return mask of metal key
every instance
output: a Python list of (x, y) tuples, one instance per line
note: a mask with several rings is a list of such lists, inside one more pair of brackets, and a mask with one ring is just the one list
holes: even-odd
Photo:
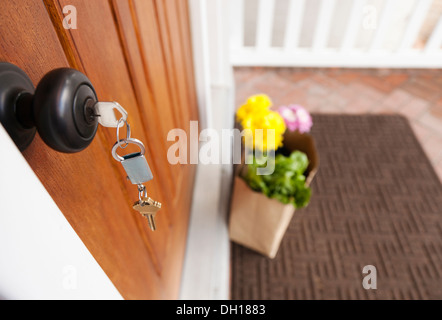
[[(155, 215), (161, 207), (161, 203), (147, 197), (146, 188), (143, 184), (153, 179), (153, 175), (145, 157), (145, 147), (141, 141), (130, 137), (131, 133), (130, 126), (127, 120), (128, 115), (125, 109), (115, 102), (99, 102), (94, 105), (94, 116), (99, 116), (99, 122), (102, 126), (109, 127), (117, 127), (117, 140), (112, 149), (112, 156), (121, 163), (127, 174), (127, 178), (134, 184), (138, 186), (139, 196), (139, 200), (132, 207), (147, 218), (149, 226), (153, 232), (156, 230)], [(130, 144), (135, 144), (140, 148), (140, 152), (120, 156), (117, 152), (118, 148), (124, 149)], [(126, 138), (120, 140), (119, 135), (119, 129), (126, 123)], [(115, 109), (122, 115), (119, 119), (115, 115)]]
[(145, 217), (147, 218), (149, 226), (152, 231), (156, 230), (155, 216), (157, 212), (161, 209), (161, 203), (155, 201), (149, 197), (143, 197), (138, 201), (134, 204), (133, 208), (139, 212)]
[[(97, 102), (94, 106), (95, 112), (97, 115), (99, 124), (105, 127), (122, 127), (127, 120), (128, 114), (126, 110), (117, 102)], [(121, 115), (120, 117), (116, 117), (114, 110), (117, 110)]]

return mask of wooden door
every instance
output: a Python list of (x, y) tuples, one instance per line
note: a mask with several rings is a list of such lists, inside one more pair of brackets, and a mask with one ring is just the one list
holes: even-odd
[[(170, 299), (178, 296), (186, 239), (195, 168), (191, 165), (170, 165), (167, 159), (167, 133), (174, 128), (189, 130), (189, 120), (198, 120), (194, 82), (188, 7), (185, 0), (20, 0), (10, 1), (2, 0), (0, 6), (0, 59), (17, 65), (25, 71), (36, 85), (43, 75), (54, 68), (65, 67), (77, 68), (88, 76), (95, 88), (100, 101), (118, 101), (128, 112), (133, 136), (146, 144), (146, 156), (156, 178), (146, 184), (149, 196), (163, 203), (163, 207), (156, 217), (158, 230), (154, 233), (148, 228), (147, 221), (131, 208), (138, 196), (136, 187), (126, 180), (126, 175), (120, 164), (111, 157), (111, 148), (116, 140), (115, 130), (100, 127), (92, 144), (85, 150), (76, 154), (61, 154), (47, 147), (38, 136), (23, 154), (74, 229), (125, 299)], [(77, 29), (66, 30), (63, 26), (63, 7), (73, 5), (77, 12)]]

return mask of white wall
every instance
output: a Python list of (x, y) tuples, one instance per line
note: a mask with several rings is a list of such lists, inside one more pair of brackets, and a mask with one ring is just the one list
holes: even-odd
[(6, 132), (0, 124), (0, 148), (1, 152), (0, 163), (0, 297), (4, 299), (123, 299), (119, 293), (67, 221)]

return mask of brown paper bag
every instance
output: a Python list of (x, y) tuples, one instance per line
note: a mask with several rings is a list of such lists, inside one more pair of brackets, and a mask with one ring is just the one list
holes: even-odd
[[(258, 252), (270, 258), (274, 258), (276, 255), (283, 237), (294, 214), (295, 208), (290, 204), (286, 205), (275, 199), (271, 199), (261, 193), (252, 190), (239, 175), (239, 171), (244, 168), (242, 164), (236, 168), (237, 173), (234, 180), (234, 188), (232, 197), (229, 226), (229, 231), (230, 239), (235, 242)], [(311, 135), (292, 132), (287, 132), (284, 136), (284, 146), (280, 151), (288, 155), (295, 150), (299, 150), (306, 153), (309, 160), (309, 166), (306, 172), (306, 184), (310, 185), (318, 169), (319, 160), (314, 141)]]
[(285, 205), (277, 200), (268, 198), (264, 194), (251, 190), (240, 176), (235, 177), (229, 228), (230, 239), (235, 242), (257, 251), (270, 258), (274, 258), (279, 248), (282, 239), (291, 220), (295, 210), (291, 204)]

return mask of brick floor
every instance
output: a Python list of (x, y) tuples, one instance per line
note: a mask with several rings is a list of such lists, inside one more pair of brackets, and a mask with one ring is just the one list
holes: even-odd
[(398, 113), (407, 117), (438, 175), (442, 182), (442, 70), (368, 69), (343, 69), (337, 68), (323, 69), (301, 68), (273, 68), (251, 67), (249, 68), (235, 68), (236, 94), (236, 105), (240, 106), (248, 96), (258, 93), (265, 93), (270, 96), (275, 107), (293, 103), (302, 105), (312, 112), (321, 113), (341, 113), (352, 114), (375, 113)]

